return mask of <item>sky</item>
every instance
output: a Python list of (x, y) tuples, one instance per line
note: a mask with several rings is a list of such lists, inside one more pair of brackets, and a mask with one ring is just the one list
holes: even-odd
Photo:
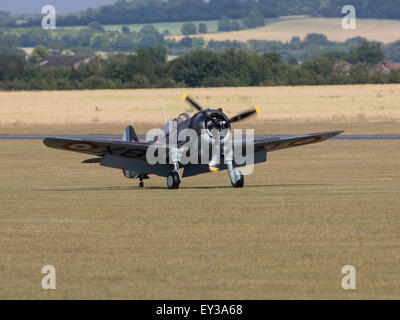
[(32, 13), (41, 14), (41, 10), (43, 6), (48, 5), (52, 5), (56, 8), (56, 12), (61, 14), (77, 12), (86, 9), (90, 7), (95, 8), (102, 5), (112, 4), (118, 0), (0, 0), (0, 11), (6, 11), (17, 14), (27, 13), (34, 14)]

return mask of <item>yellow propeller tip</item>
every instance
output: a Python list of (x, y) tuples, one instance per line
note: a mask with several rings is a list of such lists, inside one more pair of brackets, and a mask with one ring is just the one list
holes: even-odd
[(218, 172), (219, 170), (219, 168), (217, 167), (212, 167), (210, 166), (209, 168), (211, 172)]
[(184, 102), (187, 98), (188, 96), (188, 93), (187, 95), (186, 93), (182, 95), (182, 99)]
[(257, 114), (260, 114), (260, 108), (257, 106), (255, 106), (255, 110)]

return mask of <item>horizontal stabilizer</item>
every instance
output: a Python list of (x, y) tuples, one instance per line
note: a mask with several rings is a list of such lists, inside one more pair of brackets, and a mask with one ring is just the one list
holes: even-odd
[(82, 161), (82, 163), (101, 163), (102, 158), (93, 158), (89, 159)]

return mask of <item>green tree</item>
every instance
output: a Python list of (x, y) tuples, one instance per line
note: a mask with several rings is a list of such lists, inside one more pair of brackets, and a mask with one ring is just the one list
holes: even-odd
[(164, 37), (172, 35), (171, 34), (170, 30), (169, 29), (165, 29), (162, 33), (163, 38)]
[(204, 34), (208, 33), (208, 28), (206, 24), (204, 23), (200, 23), (199, 26), (199, 33)]
[(328, 43), (328, 40), (326, 36), (327, 35), (315, 33), (310, 33), (312, 34), (307, 34), (307, 35), (304, 40), (306, 44), (320, 45), (324, 45)]
[(102, 77), (97, 75), (92, 75), (94, 76), (91, 76), (86, 79), (85, 78), (84, 84), (85, 88), (92, 89), (105, 89), (108, 87), (107, 84), (107, 80)]
[(18, 49), (16, 45), (16, 39), (14, 36), (7, 34), (3, 34), (1, 35), (0, 36), (0, 54), (7, 55), (25, 56), (23, 51)]
[(138, 47), (141, 48), (148, 48), (159, 45), (164, 44), (165, 41), (163, 37), (155, 27), (151, 25), (148, 25), (143, 27), (140, 31), (138, 37), (139, 35), (140, 40), (138, 42)]
[(369, 77), (370, 77), (368, 64), (362, 63), (358, 63), (354, 65), (353, 65), (351, 69), (350, 70), (350, 76), (352, 83), (359, 84), (364, 84), (369, 83)]
[(293, 66), (297, 66), (299, 65), (298, 60), (296, 57), (292, 56), (291, 56), (288, 61), (289, 64)]
[(113, 46), (116, 50), (126, 52), (134, 51), (136, 50), (136, 46), (134, 40), (134, 36), (133, 38), (131, 34), (123, 34), (119, 36), (117, 40), (114, 41)]
[(229, 19), (225, 16), (224, 16), (219, 20), (218, 31), (236, 31), (241, 29), (241, 26), (239, 22), (235, 20), (231, 20)]
[(129, 34), (130, 32), (130, 28), (126, 26), (122, 26), (121, 30), (123, 34)]
[(254, 28), (261, 27), (265, 25), (265, 22), (263, 17), (260, 11), (256, 10), (249, 12), (249, 15), (242, 20), (243, 25), (244, 25), (248, 28)]
[(146, 76), (142, 74), (139, 74), (135, 75), (132, 84), (131, 82), (131, 87), (136, 88), (151, 88), (151, 86), (152, 86), (150, 82)]
[(90, 45), (93, 49), (97, 50), (101, 50), (108, 51), (110, 47), (108, 41), (108, 37), (104, 34), (96, 34), (91, 38), (90, 43)]
[(229, 19), (225, 16), (224, 16), (220, 18), (218, 27), (218, 31), (231, 31), (231, 23)]
[(92, 22), (87, 26), (91, 29), (95, 30), (99, 32), (104, 32), (105, 30), (103, 26), (103, 25), (96, 21)]
[(197, 29), (195, 24), (191, 22), (187, 22), (182, 25), (181, 31), (183, 35), (188, 35), (197, 34)]
[(9, 12), (4, 11), (0, 11), (0, 27), (10, 27), (15, 25), (16, 24), (15, 20), (11, 15)]
[(347, 61), (353, 64), (362, 63), (366, 64), (370, 66), (374, 65), (382, 61), (385, 57), (385, 56), (381, 48), (380, 44), (373, 44), (366, 42), (362, 43), (357, 49), (349, 53), (346, 57), (346, 61)]
[(238, 31), (242, 29), (242, 27), (239, 21), (235, 20), (232, 20), (230, 26), (231, 31)]
[(40, 45), (33, 50), (31, 55), (30, 58), (30, 62), (34, 63), (42, 60), (48, 56), (49, 56), (49, 54), (47, 50), (44, 46)]

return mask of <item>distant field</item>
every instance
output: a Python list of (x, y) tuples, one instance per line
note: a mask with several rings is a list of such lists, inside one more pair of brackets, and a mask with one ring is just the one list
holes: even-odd
[(232, 116), (255, 105), (260, 106), (261, 115), (245, 122), (244, 127), (248, 124), (265, 131), (259, 133), (289, 133), (288, 127), (302, 129), (345, 128), (347, 133), (400, 133), (400, 85), (356, 85), (352, 86), (269, 87), (237, 88), (164, 89), (72, 91), (38, 92), (0, 92), (0, 134), (17, 133), (49, 133), (53, 132), (64, 133), (72, 132), (79, 133), (120, 133), (125, 125), (131, 124), (143, 130), (155, 125), (160, 126), (162, 122), (161, 105), (165, 104), (167, 118), (172, 118), (182, 112), (194, 112), (191, 108), (181, 100), (182, 93), (189, 93), (205, 107), (222, 107), (227, 114)]
[(400, 40), (400, 21), (394, 20), (357, 19), (357, 30), (343, 30), (341, 26), (341, 18), (308, 18), (306, 19), (299, 19), (285, 20), (271, 23), (264, 27), (260, 28), (233, 32), (225, 32), (214, 34), (201, 35), (206, 40), (216, 40), (220, 41), (231, 40), (243, 41), (252, 40), (265, 40), (288, 41), (294, 36), (298, 36), (303, 38), (310, 33), (323, 33), (332, 41), (338, 41), (342, 42), (350, 38), (358, 36), (365, 37), (369, 40), (373, 40), (387, 43)]
[[(80, 163), (88, 156), (45, 148), (41, 141), (0, 141), (0, 298), (51, 299), (57, 298), (72, 299), (86, 298), (109, 299), (127, 298), (134, 299), (317, 299), (400, 298), (399, 248), (400, 168), (400, 150), (398, 141), (334, 141), (271, 153), (267, 164), (257, 165), (253, 175), (245, 177), (245, 189), (233, 190), (226, 172), (212, 173), (183, 180), (179, 190), (167, 190), (165, 179), (154, 177), (146, 181), (144, 189), (139, 189), (136, 182), (125, 179), (120, 171)], [(341, 287), (341, 268), (349, 263), (357, 269), (357, 290), (344, 291)], [(57, 290), (41, 289), (41, 268), (48, 263), (56, 267)]]
[[(181, 31), (182, 25), (186, 22), (166, 22), (162, 23), (138, 24), (126, 24), (125, 26), (129, 27), (131, 31), (135, 31), (137, 32), (145, 26), (150, 25), (154, 26), (160, 33), (167, 29), (170, 31), (171, 35), (182, 35)], [(209, 32), (217, 32), (218, 28), (218, 20), (213, 20), (211, 21), (192, 21), (198, 26), (199, 23), (206, 23)], [(104, 28), (108, 31), (121, 31), (122, 25), (105, 25)], [(72, 29), (80, 29), (86, 27), (77, 26), (79, 27), (61, 27), (59, 28)]]

